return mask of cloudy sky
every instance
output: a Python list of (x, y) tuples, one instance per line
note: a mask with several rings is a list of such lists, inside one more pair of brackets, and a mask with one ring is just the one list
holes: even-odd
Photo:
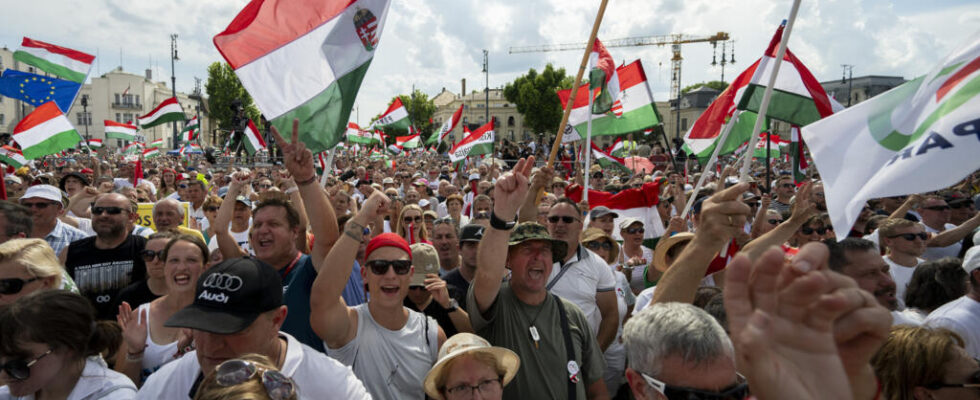
[[(409, 92), (413, 86), (433, 96), (444, 88), (459, 93), (461, 78), (467, 79), (467, 91), (483, 88), (482, 49), (489, 49), (489, 86), (500, 87), (532, 68), (540, 69), (550, 62), (574, 75), (581, 56), (580, 51), (519, 54), (507, 54), (511, 46), (585, 42), (600, 1), (594, 0), (393, 0), (379, 48), (359, 94), (357, 115), (362, 124), (383, 110), (391, 96)], [(176, 67), (178, 90), (191, 91), (195, 77), (206, 79), (206, 65), (221, 59), (211, 41), (247, 2), (243, 0), (72, 0), (9, 1), (0, 17), (0, 47), (17, 48), (23, 35), (99, 55), (94, 76), (120, 66), (136, 74), (152, 67), (156, 80), (169, 79), (169, 34), (178, 33), (179, 60)], [(979, 34), (980, 9), (973, 0), (888, 1), (874, 0), (804, 0), (789, 45), (820, 81), (841, 79), (841, 64), (854, 64), (854, 75), (896, 75), (908, 78), (921, 75), (969, 36)], [(727, 31), (735, 41), (735, 64), (726, 67), (725, 77), (728, 81), (761, 55), (778, 23), (789, 15), (790, 1), (747, 0), (733, 1), (701, 0), (610, 0), (598, 37), (605, 40), (679, 33), (698, 36)], [(666, 100), (670, 85), (670, 47), (648, 46), (609, 48), (616, 61), (641, 59), (656, 99)], [(683, 46), (682, 85), (720, 79), (721, 67), (711, 67), (712, 45), (702, 42)]]

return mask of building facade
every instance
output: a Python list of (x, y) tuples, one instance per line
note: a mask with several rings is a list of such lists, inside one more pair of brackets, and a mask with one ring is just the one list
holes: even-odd
[(474, 91), (465, 95), (458, 95), (443, 88), (441, 92), (433, 97), (432, 101), (436, 108), (432, 120), (437, 129), (462, 105), (463, 109), (460, 123), (450, 134), (450, 143), (455, 143), (463, 138), (462, 130), (465, 125), (472, 131), (487, 123), (487, 115), (495, 120), (495, 131), (497, 140), (506, 139), (516, 143), (536, 139), (535, 135), (524, 127), (523, 117), (517, 110), (516, 105), (507, 101), (503, 94), (502, 89), (489, 89), (489, 114), (488, 112), (486, 95), (482, 91)]
[(851, 106), (883, 93), (906, 82), (905, 78), (894, 76), (880, 76), (870, 75), (868, 76), (855, 77), (851, 80), (846, 79), (822, 82), (821, 85), (830, 97), (835, 99), (845, 106)]

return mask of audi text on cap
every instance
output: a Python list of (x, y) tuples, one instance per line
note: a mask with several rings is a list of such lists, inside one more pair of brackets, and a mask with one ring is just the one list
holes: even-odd
[(227, 260), (203, 272), (197, 283), (194, 302), (178, 312), (165, 322), (165, 326), (189, 328), (217, 334), (233, 334), (246, 329), (262, 313), (276, 309), (283, 304), (283, 290), (278, 272), (268, 264), (253, 258), (246, 257)]

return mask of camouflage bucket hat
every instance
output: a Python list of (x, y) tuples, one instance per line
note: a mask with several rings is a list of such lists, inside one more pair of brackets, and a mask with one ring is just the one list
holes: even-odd
[(511, 232), (508, 243), (509, 247), (515, 245), (532, 240), (543, 240), (551, 242), (552, 246), (552, 253), (554, 261), (564, 260), (567, 250), (567, 243), (551, 237), (546, 227), (536, 222), (524, 222), (517, 225), (516, 229)]

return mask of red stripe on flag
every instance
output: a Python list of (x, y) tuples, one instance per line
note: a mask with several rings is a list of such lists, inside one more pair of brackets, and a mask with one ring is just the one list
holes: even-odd
[(936, 98), (937, 102), (943, 98), (947, 93), (961, 81), (974, 72), (980, 69), (980, 57), (978, 57), (957, 72), (946, 81), (939, 89), (936, 94)]
[(256, 138), (259, 144), (263, 147), (267, 147), (267, 146), (259, 132), (254, 123), (250, 118), (247, 125), (248, 130), (249, 129), (250, 129)]
[(62, 115), (61, 111), (57, 106), (54, 101), (50, 101), (38, 107), (17, 124), (14, 130), (14, 134), (25, 131), (45, 122)]
[(151, 111), (145, 115), (138, 117), (138, 119), (142, 119), (152, 115), (156, 113), (161, 109), (166, 106), (171, 104), (175, 104), (179, 105), (175, 97), (171, 97), (162, 101), (160, 104)]
[(24, 37), (23, 36), (22, 46), (25, 47), (38, 48), (46, 50), (50, 52), (62, 55), (67, 57), (90, 65), (94, 61), (95, 56), (75, 50)]

